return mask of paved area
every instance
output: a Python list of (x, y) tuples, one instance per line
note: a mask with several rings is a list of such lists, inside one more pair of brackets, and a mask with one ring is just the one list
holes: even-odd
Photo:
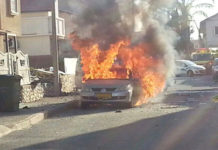
[[(151, 102), (143, 106), (131, 109), (120, 110), (112, 106), (93, 106), (89, 109), (85, 110), (77, 109), (72, 109), (66, 112), (58, 114), (46, 120), (35, 126), (26, 130), (14, 132), (0, 139), (0, 149), (8, 150), (12, 149), (19, 150), (36, 150), (40, 149), (51, 150), (60, 150), (64, 149), (75, 150), (118, 150), (122, 149), (129, 150), (199, 150), (217, 150), (218, 144), (218, 103), (213, 101), (213, 97), (218, 94), (215, 84), (212, 89), (207, 89), (207, 85), (203, 86), (197, 90), (189, 90), (183, 87), (183, 84), (176, 84), (173, 89), (177, 88), (182, 90), (168, 90), (167, 92)], [(201, 77), (193, 79), (193, 88), (197, 80), (202, 81), (209, 78)], [(185, 81), (190, 79), (184, 78), (179, 79)], [(209, 81), (203, 81), (206, 83)]]
[(48, 98), (44, 98), (41, 100), (36, 102), (30, 103), (20, 103), (20, 110), (17, 112), (0, 112), (0, 116), (1, 120), (0, 125), (6, 125), (6, 126), (10, 124), (15, 123), (26, 118), (31, 115), (48, 110), (53, 109), (56, 107), (58, 107), (61, 105), (73, 100), (75, 98), (70, 96), (71, 97)]
[(171, 92), (176, 92), (184, 90), (192, 91), (197, 90), (218, 90), (218, 82), (214, 82), (212, 79), (212, 76), (206, 75), (208, 76), (202, 76), (188, 77), (178, 77), (174, 79), (171, 80), (171, 82), (172, 86), (167, 89)]
[(75, 102), (77, 97), (75, 96), (70, 96), (68, 97), (62, 97), (56, 98), (58, 97), (49, 98), (45, 98), (39, 101), (31, 103), (20, 103), (20, 110), (16, 112), (0, 112), (0, 137), (17, 130), (28, 128), (37, 123), (47, 118), (47, 116), (57, 112), (58, 111), (64, 111), (64, 109), (68, 109), (68, 105), (74, 104), (72, 103)]

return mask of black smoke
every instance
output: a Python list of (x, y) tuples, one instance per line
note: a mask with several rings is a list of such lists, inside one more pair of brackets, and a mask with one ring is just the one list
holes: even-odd
[(165, 8), (171, 4), (173, 0), (81, 0), (81, 5), (84, 7), (77, 17), (76, 22), (75, 22), (77, 26), (76, 31), (81, 39), (90, 38), (100, 45), (100, 48), (104, 50), (108, 49), (110, 45), (115, 43), (121, 39), (130, 39), (132, 43), (132, 46), (136, 45), (141, 42), (150, 44), (152, 48), (149, 52), (149, 55), (154, 58), (163, 60), (165, 67), (160, 70), (161, 71), (166, 72), (166, 77), (172, 74), (174, 70), (174, 66), (175, 52), (173, 45), (174, 40), (175, 36), (171, 30), (167, 28), (166, 23), (162, 21), (164, 16), (161, 10)]

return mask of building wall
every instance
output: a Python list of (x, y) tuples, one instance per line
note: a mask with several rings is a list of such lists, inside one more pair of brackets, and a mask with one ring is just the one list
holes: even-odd
[(37, 68), (47, 68), (47, 69), (52, 66), (52, 56), (50, 55), (39, 55), (37, 56), (29, 56), (30, 67)]
[(24, 36), (19, 38), (19, 42), (18, 43), (19, 49), (22, 49), (23, 52), (28, 54), (29, 56), (30, 67), (37, 68), (50, 68), (48, 67), (52, 66), (52, 59), (50, 51), (50, 36), (48, 35), (46, 36)]
[[(50, 38), (52, 34), (52, 15), (50, 11), (46, 11), (42, 12), (26, 12), (22, 13), (22, 35), (19, 39), (18, 42), (19, 48), (30, 56), (30, 65), (31, 67), (40, 68), (44, 68), (49, 67), (53, 64), (50, 63), (52, 62), (51, 55), (51, 43)], [(60, 39), (63, 39), (65, 35), (65, 28), (64, 19), (58, 17), (57, 20), (57, 34), (59, 35)]]
[[(7, 0), (0, 0), (0, 30), (7, 31), (8, 31), (19, 36), (21, 35), (21, 22), (20, 18), (21, 20), (20, 13), (20, 0), (18, 0), (18, 14), (15, 15), (11, 15), (9, 9), (9, 2), (11, 1)], [(2, 37), (0, 37), (0, 51), (5, 51), (4, 45), (5, 45), (2, 39), (4, 38)]]
[(218, 47), (218, 35), (215, 34), (215, 29), (216, 25), (218, 28), (218, 15), (206, 21), (206, 43), (207, 47)]
[[(52, 15), (50, 11), (46, 11), (48, 12), (34, 12), (22, 13), (22, 36), (31, 35), (51, 35), (52, 33)], [(63, 18), (57, 18), (57, 34), (60, 36), (64, 37), (65, 35), (65, 27), (64, 27), (65, 22)]]
[(49, 12), (38, 12), (22, 13), (22, 35), (19, 39), (19, 48), (23, 50), (23, 51), (31, 56), (44, 55), (50, 55), (50, 37), (52, 34), (52, 23), (51, 12), (47, 11)]
[(38, 12), (34, 13), (23, 13), (22, 16), (22, 36), (31, 35), (51, 35), (52, 31), (51, 26), (51, 16), (49, 12)]
[(0, 16), (1, 20), (0, 29), (3, 30), (7, 30), (12, 32), (18, 35), (18, 37), (21, 33), (21, 30), (20, 25), (21, 27), (20, 14), (20, 1), (18, 0), (18, 14), (16, 15), (11, 15), (9, 12), (9, 0), (0, 0), (1, 18)]
[(46, 35), (48, 36), (24, 36), (19, 38), (19, 44), (18, 42), (19, 48), (20, 50), (21, 48), (23, 52), (26, 53), (31, 56), (44, 55), (50, 55), (50, 36)]
[(64, 19), (65, 21), (65, 31), (66, 35), (67, 35), (75, 30), (76, 26), (74, 22), (75, 16), (73, 14), (66, 12), (60, 11), (59, 16), (60, 17)]
[(51, 11), (44, 11), (40, 12), (22, 12), (21, 17), (36, 17), (43, 16), (41, 17), (45, 16), (43, 17), (48, 16), (52, 16), (52, 15)]
[(2, 40), (4, 40), (3, 36), (0, 36), (0, 51), (3, 52), (4, 52), (4, 41)]
[(59, 40), (59, 52), (61, 61), (63, 61), (64, 58), (72, 58), (76, 57), (77, 59), (78, 55), (78, 52), (74, 51), (72, 48), (71, 41), (67, 38), (70, 33), (74, 31), (75, 31), (76, 26), (74, 22), (75, 18), (76, 19), (75, 15), (74, 15), (71, 13), (66, 12), (62, 11), (60, 11), (59, 14), (59, 16), (65, 20), (65, 26), (66, 38), (62, 40)]

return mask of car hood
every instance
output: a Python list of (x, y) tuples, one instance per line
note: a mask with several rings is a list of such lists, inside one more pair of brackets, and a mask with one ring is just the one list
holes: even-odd
[(84, 83), (83, 86), (91, 88), (118, 88), (123, 86), (127, 86), (132, 83), (131, 82), (130, 80), (126, 80), (112, 79), (108, 79), (104, 80), (101, 79), (97, 80), (89, 80)]
[(205, 69), (205, 67), (200, 65), (193, 65), (192, 67), (194, 68)]

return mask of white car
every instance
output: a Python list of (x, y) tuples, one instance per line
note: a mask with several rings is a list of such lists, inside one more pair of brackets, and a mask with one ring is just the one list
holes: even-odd
[(212, 67), (212, 71), (213, 77), (214, 80), (218, 80), (218, 59), (217, 57), (214, 61), (214, 63)]
[(190, 77), (194, 76), (195, 75), (200, 75), (205, 74), (206, 70), (206, 68), (204, 66), (198, 65), (193, 62), (189, 60), (177, 60), (176, 63), (176, 76), (186, 75)]

